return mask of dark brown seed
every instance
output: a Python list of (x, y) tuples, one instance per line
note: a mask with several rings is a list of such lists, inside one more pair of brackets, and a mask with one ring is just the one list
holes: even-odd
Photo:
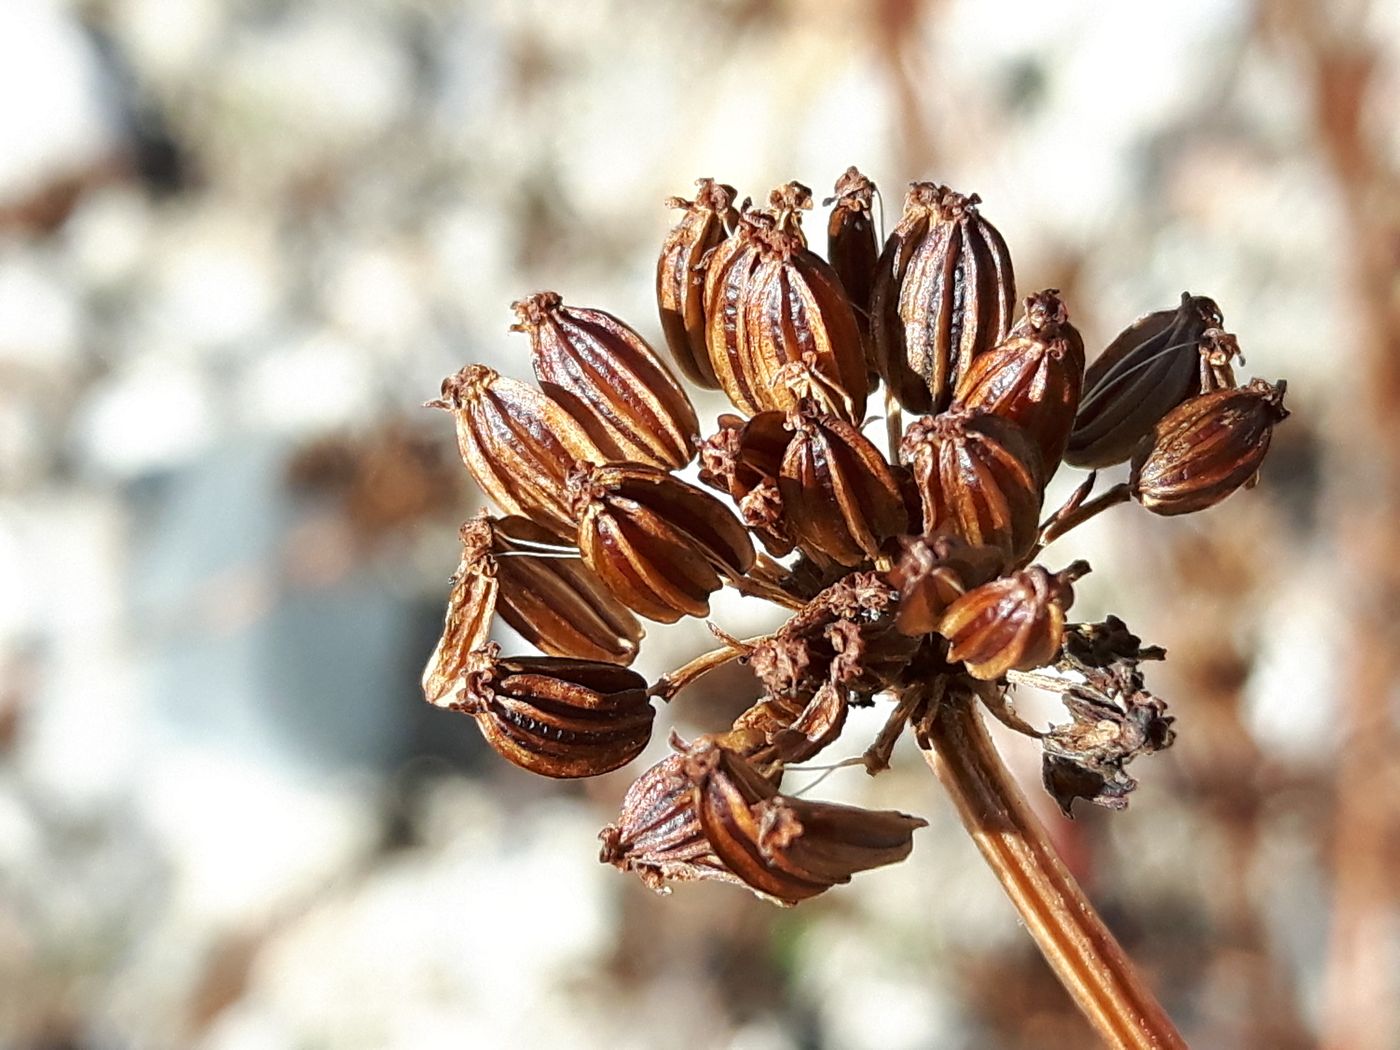
[(673, 622), (686, 615), (703, 616), (709, 612), (708, 596), (721, 587), (724, 579), (744, 576), (754, 564), (755, 554), (747, 531), (717, 499), (657, 468), (630, 464), (599, 467), (582, 466), (571, 476), (569, 484), (579, 522), (578, 541), (584, 560), (620, 602), (643, 616), (662, 622)]
[(482, 515), (463, 525), (460, 532), (463, 548), (459, 566), (453, 577), (443, 633), (424, 670), (421, 682), (426, 699), (435, 705), (460, 688), (472, 654), (487, 645), (500, 584), (492, 554), (492, 527), (488, 517)]
[(1055, 575), (1036, 565), (977, 587), (952, 603), (942, 617), (938, 630), (950, 643), (948, 658), (951, 662), (963, 662), (968, 673), (977, 679), (997, 680), (1011, 670), (1028, 670), (1051, 663), (1059, 652), (1064, 635), (1065, 612), (1073, 600), (1072, 582), (1088, 572), (1088, 564), (1079, 560)]
[(684, 209), (684, 213), (666, 237), (658, 262), (656, 284), (661, 324), (669, 348), (681, 372), (694, 383), (709, 390), (720, 388), (706, 350), (705, 279), (709, 257), (738, 222), (738, 214), (732, 205), (736, 193), (732, 187), (704, 178), (697, 181), (697, 193), (694, 201), (673, 197), (666, 201), (666, 207)]
[(601, 310), (565, 306), (556, 292), (541, 292), (512, 304), (519, 321), (512, 328), (530, 336), (534, 370), (543, 392), (566, 409), (609, 460), (639, 462), (676, 470), (690, 462), (699, 439), (696, 414), (687, 394), (639, 334), (619, 319)]
[(924, 413), (940, 411), (949, 404), (959, 379), (974, 358), (1007, 337), (1016, 300), (1011, 257), (999, 232), (978, 214), (979, 197), (962, 195), (933, 183), (912, 183), (902, 218), (886, 242), (879, 261), (872, 294), (871, 318), (875, 364), (895, 397), (909, 411)]
[(924, 533), (950, 532), (972, 544), (998, 547), (1010, 562), (1029, 551), (1038, 535), (1043, 483), (1039, 451), (1018, 425), (986, 411), (956, 409), (916, 420), (908, 429), (901, 444), (901, 458), (910, 468), (922, 502)]
[(649, 742), (655, 712), (648, 698), (646, 680), (631, 670), (607, 663), (549, 657), (500, 658), (494, 644), (476, 653), (462, 690), (448, 707), (473, 715), (486, 741), (503, 757), (532, 772), (556, 778), (575, 778), (602, 774), (618, 768), (635, 758)]
[(1239, 352), (1233, 337), (1221, 331), (1223, 320), (1219, 307), (1212, 299), (1183, 293), (1179, 307), (1144, 315), (1123, 331), (1087, 368), (1083, 393), (1065, 457), (1072, 465), (1093, 469), (1124, 462), (1131, 457), (1137, 445), (1167, 413), (1190, 397), (1208, 390), (1235, 386), (1229, 360)]
[(726, 414), (719, 417), (717, 432), (701, 444), (699, 478), (703, 483), (728, 495), (738, 507), (742, 521), (774, 557), (782, 557), (794, 550), (794, 542), (785, 522), (778, 478), (792, 433), (787, 429), (785, 413), (763, 412), (746, 421), (740, 417)]
[(493, 521), (492, 561), (499, 587), (496, 599), (496, 613), (528, 642), (550, 655), (629, 665), (635, 659), (644, 630), (634, 615), (612, 595), (572, 548), (549, 550), (550, 535), (528, 520), (516, 517)]
[(783, 904), (793, 904), (821, 893), (832, 885), (847, 883), (854, 873), (904, 860), (912, 848), (912, 832), (927, 822), (895, 811), (875, 811), (784, 796), (743, 758), (712, 743), (702, 742), (692, 746), (682, 767), (695, 786), (695, 806), (703, 834), (721, 863), (757, 893)]
[(823, 205), (832, 207), (828, 223), (828, 258), (853, 307), (862, 336), (866, 341), (867, 359), (874, 380), (878, 380), (871, 355), (870, 340), (871, 299), (880, 250), (879, 238), (872, 211), (876, 186), (852, 165), (835, 183), (834, 196), (823, 201)]
[(1084, 344), (1077, 330), (1069, 323), (1068, 313), (1056, 290), (1051, 289), (1026, 298), (1025, 311), (1008, 338), (974, 359), (958, 384), (955, 402), (961, 407), (982, 408), (1020, 425), (1037, 445), (1048, 477), (1062, 460), (1074, 423), (1084, 375)]
[(470, 365), (442, 382), (442, 397), (427, 405), (452, 411), (456, 422), (458, 445), (463, 461), (483, 491), (505, 512), (529, 517), (555, 535), (572, 542), (576, 530), (565, 488), (565, 479), (576, 462), (602, 462), (605, 457), (575, 420), (555, 402), (520, 382), (502, 376), (484, 365)]
[(875, 557), (886, 540), (907, 531), (909, 523), (899, 483), (879, 450), (853, 425), (835, 416), (806, 416), (794, 413), (787, 423), (793, 432), (782, 463), (779, 485), (787, 529), (807, 555), (853, 567)]
[(1286, 385), (1282, 380), (1275, 386), (1256, 378), (1247, 387), (1214, 391), (1188, 400), (1167, 414), (1155, 427), (1150, 445), (1145, 442), (1134, 460), (1130, 480), (1132, 494), (1145, 508), (1159, 515), (1176, 515), (1200, 511), (1216, 504), (1256, 477), (1269, 446), (1274, 426), (1289, 415), (1283, 404)]
[(898, 630), (906, 636), (917, 637), (936, 631), (946, 608), (968, 591), (995, 578), (1004, 564), (1005, 554), (997, 548), (971, 545), (956, 535), (946, 534), (906, 538), (902, 543), (902, 555), (885, 577), (899, 590), (900, 598), (895, 622)]

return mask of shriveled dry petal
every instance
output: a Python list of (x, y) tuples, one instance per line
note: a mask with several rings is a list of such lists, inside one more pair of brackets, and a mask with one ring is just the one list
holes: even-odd
[(948, 607), (937, 629), (950, 643), (948, 661), (963, 662), (969, 675), (982, 680), (997, 680), (1011, 670), (1029, 670), (1051, 663), (1059, 652), (1064, 637), (1065, 613), (1073, 599), (1072, 582), (1088, 571), (1087, 563), (1080, 561), (1053, 575), (1038, 565), (997, 579), (971, 590)]
[(598, 775), (621, 767), (639, 755), (649, 741), (655, 712), (648, 697), (646, 680), (631, 670), (607, 663), (549, 657), (500, 658), (493, 644), (477, 654), (462, 690), (451, 707), (472, 715), (488, 743), (503, 757), (534, 773), (557, 778), (574, 778)]
[(706, 347), (705, 276), (710, 256), (737, 223), (738, 215), (732, 204), (736, 196), (734, 188), (704, 177), (698, 181), (695, 199), (668, 198), (667, 207), (684, 209), (684, 213), (666, 237), (658, 260), (656, 286), (661, 325), (669, 348), (680, 370), (692, 382), (709, 390), (719, 387)]
[(543, 391), (566, 409), (609, 460), (638, 462), (676, 470), (690, 462), (699, 439), (696, 413), (686, 393), (642, 337), (617, 317), (597, 309), (566, 306), (555, 292), (541, 292), (513, 304), (519, 321), (513, 328), (530, 336), (534, 370)]
[(872, 295), (872, 329), (875, 364), (898, 401), (908, 410), (924, 413), (939, 411), (948, 405), (958, 381), (973, 359), (1008, 336), (1016, 300), (1011, 257), (999, 232), (978, 214), (979, 197), (965, 196), (933, 183), (912, 183), (902, 218), (888, 239), (880, 257)]
[(566, 477), (576, 462), (602, 462), (605, 457), (579, 425), (555, 402), (520, 382), (502, 376), (484, 365), (470, 365), (442, 382), (442, 397), (428, 404), (454, 413), (459, 448), (464, 462), (483, 491), (505, 512), (527, 516), (559, 537), (572, 541), (576, 530), (565, 488)]

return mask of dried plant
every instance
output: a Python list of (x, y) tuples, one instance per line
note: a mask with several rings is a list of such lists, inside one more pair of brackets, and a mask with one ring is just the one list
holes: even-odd
[[(767, 208), (733, 207), (733, 189), (705, 178), (664, 243), (656, 274), (661, 325), (674, 360), (690, 380), (722, 389), (742, 415), (725, 415), (703, 441), (690, 399), (640, 334), (616, 318), (542, 292), (514, 304), (542, 387), (539, 392), (475, 364), (446, 379), (435, 406), (453, 412), (465, 465), (508, 517), (469, 521), (443, 637), (423, 676), (430, 702), (471, 715), (496, 751), (527, 770), (558, 778), (604, 774), (635, 759), (653, 731), (651, 697), (667, 701), (712, 669), (739, 660), (753, 671), (760, 697), (727, 728), (684, 742), (672, 734), (673, 754), (639, 776), (603, 835), (602, 858), (661, 891), (686, 880), (726, 880), (786, 906), (908, 855), (921, 818), (784, 796), (784, 771), (834, 743), (852, 706), (889, 703), (887, 724), (859, 761), (875, 775), (909, 728), (1058, 976), (1107, 1041), (1121, 1047), (1185, 1045), (1062, 863), (992, 745), (978, 707), (1043, 746), (1043, 783), (1067, 815), (1077, 800), (1121, 809), (1136, 784), (1125, 767), (1173, 742), (1172, 718), (1145, 686), (1140, 663), (1163, 658), (1115, 617), (1093, 624), (1068, 621), (1083, 560), (1055, 572), (1033, 563), (1050, 542), (1109, 507), (1132, 500), (1162, 516), (1199, 511), (1254, 483), (1274, 426), (1285, 417), (1283, 383), (1236, 385), (1230, 362), (1239, 352), (1214, 301), (1196, 296), (1132, 323), (1085, 372), (1085, 345), (1055, 289), (1017, 299), (1009, 250), (972, 197), (932, 183), (913, 183), (900, 221), (881, 249), (869, 208), (875, 187), (853, 167), (835, 184), (826, 262), (809, 247), (801, 222), (812, 193), (795, 181), (773, 191)], [(636, 615), (662, 623), (709, 613), (709, 597), (725, 585), (791, 611), (771, 635), (741, 641), (713, 628), (724, 644), (650, 684), (628, 669), (643, 635)], [(1094, 473), (1042, 521), (1044, 488), (1063, 460), (1101, 468), (1131, 462), (1129, 479), (1094, 496)], [(1009, 694), (1020, 683), (1059, 692), (1069, 719), (1042, 732), (1018, 717)], [(488, 634), (497, 613), (549, 656), (504, 658)], [(884, 384), (888, 457), (864, 434), (865, 404)], [(705, 491), (673, 474), (698, 456)], [(900, 408), (925, 414), (904, 425)]]

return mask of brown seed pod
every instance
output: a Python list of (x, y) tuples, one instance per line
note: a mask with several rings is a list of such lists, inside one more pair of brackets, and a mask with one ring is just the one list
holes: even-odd
[(794, 550), (794, 542), (785, 522), (778, 478), (792, 433), (787, 429), (785, 413), (763, 412), (746, 421), (741, 417), (727, 414), (719, 417), (717, 432), (701, 444), (699, 479), (705, 484), (728, 495), (738, 507), (744, 523), (773, 556), (782, 557)]
[(902, 542), (902, 555), (885, 577), (899, 590), (900, 597), (895, 622), (898, 631), (907, 636), (916, 637), (935, 632), (946, 608), (968, 591), (997, 577), (1004, 563), (1005, 555), (998, 548), (969, 544), (956, 535), (945, 534), (905, 538)]
[(631, 670), (607, 663), (551, 657), (500, 658), (493, 643), (474, 655), (462, 690), (448, 707), (473, 715), (485, 739), (499, 754), (528, 771), (556, 778), (574, 778), (598, 775), (621, 767), (639, 755), (649, 741), (655, 712), (648, 698), (646, 680)]
[(910, 426), (901, 444), (901, 458), (910, 467), (923, 506), (923, 532), (949, 531), (972, 544), (998, 547), (1010, 562), (1029, 551), (1038, 534), (1043, 484), (1039, 452), (1024, 431), (1014, 423), (984, 410), (952, 409), (937, 416), (921, 417)]
[(719, 861), (758, 894), (789, 905), (819, 894), (832, 885), (847, 883), (854, 873), (904, 860), (912, 848), (912, 832), (927, 823), (919, 818), (892, 811), (877, 811), (783, 796), (743, 758), (710, 742), (693, 744), (682, 767), (695, 788), (695, 807), (702, 831)]
[(1130, 480), (1132, 495), (1147, 509), (1159, 515), (1186, 514), (1211, 507), (1254, 479), (1269, 447), (1274, 426), (1289, 415), (1282, 403), (1287, 385), (1281, 380), (1276, 386), (1255, 378), (1247, 387), (1214, 391), (1186, 401), (1166, 415), (1154, 429), (1151, 444), (1144, 442), (1133, 462)]
[(787, 422), (793, 433), (782, 462), (779, 485), (787, 528), (805, 553), (852, 567), (874, 558), (885, 540), (908, 530), (908, 519), (898, 481), (879, 450), (855, 426), (835, 416), (816, 416), (793, 413)]
[(1047, 478), (1061, 462), (1073, 427), (1084, 375), (1084, 345), (1078, 331), (1069, 323), (1068, 313), (1056, 290), (1050, 289), (1026, 298), (1025, 311), (1007, 339), (973, 359), (958, 385), (954, 402), (961, 407), (982, 408), (1020, 425), (1038, 446)]
[(973, 359), (1008, 336), (1016, 299), (1011, 257), (999, 232), (978, 214), (979, 197), (962, 195), (933, 183), (912, 183), (902, 218), (888, 239), (880, 257), (872, 294), (871, 319), (875, 365), (898, 402), (911, 412), (938, 412), (948, 405), (958, 381)]
[(686, 615), (703, 616), (709, 611), (708, 595), (719, 589), (725, 577), (742, 577), (753, 565), (756, 556), (747, 531), (717, 499), (657, 468), (627, 464), (598, 467), (583, 465), (570, 476), (569, 484), (579, 522), (577, 539), (585, 561), (619, 601), (641, 615), (662, 622), (673, 622)]
[(737, 192), (731, 187), (703, 177), (698, 181), (695, 201), (672, 197), (666, 201), (666, 207), (684, 209), (684, 213), (667, 235), (658, 261), (656, 281), (657, 297), (661, 323), (667, 344), (680, 370), (691, 382), (708, 389), (720, 388), (706, 349), (705, 278), (709, 257), (738, 222), (738, 214), (732, 204)]
[(730, 732), (719, 738), (724, 745), (740, 754), (762, 771), (806, 760), (818, 754), (837, 739), (845, 723), (849, 706), (849, 691), (828, 681), (822, 684), (808, 700), (785, 694), (765, 695), (736, 719)]
[(453, 576), (443, 633), (427, 663), (421, 681), (426, 700), (435, 704), (460, 688), (472, 654), (487, 644), (500, 585), (492, 555), (492, 525), (484, 514), (462, 525), (460, 533), (463, 548), (458, 568)]
[(879, 381), (869, 353), (871, 300), (880, 251), (878, 235), (872, 212), (876, 186), (853, 165), (836, 182), (833, 196), (823, 201), (824, 206), (832, 207), (828, 222), (828, 258), (843, 287), (854, 310), (858, 326), (865, 340), (872, 381)]
[(949, 642), (949, 662), (963, 662), (968, 673), (977, 679), (997, 680), (1011, 670), (1028, 670), (1051, 663), (1059, 652), (1064, 634), (1066, 610), (1073, 601), (1072, 583), (1089, 571), (1088, 563), (1077, 561), (1055, 575), (1036, 565), (974, 588), (951, 604), (944, 614), (937, 629)]
[(530, 643), (549, 655), (629, 665), (635, 659), (644, 630), (634, 615), (607, 591), (599, 579), (571, 549), (548, 550), (551, 539), (547, 531), (522, 518), (513, 517), (491, 521), (492, 553), (490, 558), (499, 587), (495, 608), (500, 617)]
[(511, 329), (527, 333), (531, 339), (533, 367), (543, 392), (568, 411), (609, 460), (641, 462), (667, 469), (678, 469), (690, 462), (699, 439), (696, 413), (685, 391), (638, 333), (617, 318), (601, 310), (565, 306), (557, 292), (541, 292), (511, 304), (519, 320)]
[(454, 414), (459, 449), (464, 462), (483, 491), (506, 513), (526, 516), (558, 536), (572, 541), (576, 529), (565, 490), (565, 478), (575, 462), (601, 462), (605, 458), (580, 426), (563, 408), (542, 394), (483, 365), (470, 365), (443, 381), (441, 398), (427, 403), (429, 407), (442, 408)]
[(1179, 307), (1144, 315), (1127, 328), (1089, 365), (1075, 422), (1064, 459), (1076, 467), (1101, 468), (1129, 460), (1137, 445), (1168, 412), (1196, 393), (1235, 386), (1229, 358), (1239, 355), (1234, 338), (1221, 330), (1223, 319), (1218, 305), (1209, 298), (1183, 293)]

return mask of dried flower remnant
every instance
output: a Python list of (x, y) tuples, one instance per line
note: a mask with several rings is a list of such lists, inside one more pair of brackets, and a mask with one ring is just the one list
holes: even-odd
[(946, 409), (957, 383), (975, 358), (1008, 336), (1015, 304), (1015, 283), (1010, 254), (999, 232), (979, 214), (977, 195), (965, 196), (933, 183), (911, 183), (902, 217), (882, 250), (872, 296), (871, 317), (875, 363), (894, 397), (909, 411), (925, 413)]
[[(423, 678), (430, 702), (470, 713), (490, 743), (514, 763), (550, 776), (587, 776), (625, 765), (647, 744), (654, 716), (650, 696), (704, 708), (695, 680), (732, 661), (747, 666), (755, 682), (749, 707), (641, 774), (603, 835), (602, 858), (662, 891), (672, 882), (717, 879), (789, 905), (909, 853), (919, 818), (787, 797), (777, 790), (787, 769), (839, 746), (852, 734), (851, 707), (888, 704), (883, 727), (865, 749), (834, 764), (881, 772), (907, 728), (952, 794), (961, 817), (1062, 981), (1110, 1044), (1147, 1047), (1185, 1046), (1063, 865), (995, 750), (983, 713), (1042, 743), (1044, 785), (1067, 813), (1077, 797), (1121, 809), (1134, 785), (1125, 765), (1173, 742), (1165, 704), (1146, 690), (1138, 664), (1165, 656), (1112, 616), (1097, 625), (1065, 623), (1083, 561), (1055, 574), (1035, 564), (1044, 548), (1099, 513), (1134, 500), (1160, 515), (1201, 510), (1253, 481), (1283, 410), (1283, 383), (1235, 385), (1236, 344), (1212, 301), (1198, 296), (1134, 324), (1085, 372), (1083, 346), (1058, 292), (1033, 294), (1014, 327), (1012, 263), (999, 234), (978, 215), (977, 199), (918, 182), (866, 285), (861, 284), (873, 247), (869, 183), (852, 168), (838, 185), (828, 226), (829, 266), (807, 245), (800, 221), (811, 195), (799, 182), (779, 188), (764, 208), (733, 212), (733, 190), (707, 179), (668, 238), (658, 266), (658, 299), (669, 346), (689, 378), (722, 388), (738, 411), (701, 436), (685, 395), (635, 332), (607, 313), (566, 308), (547, 293), (518, 304), (547, 395), (476, 365), (450, 376), (436, 405), (454, 411), (463, 460), (506, 517), (469, 521), (443, 636)], [(709, 614), (712, 595), (724, 585), (787, 611), (787, 621), (767, 635), (740, 641), (711, 624), (722, 645), (647, 683), (628, 669), (643, 634), (635, 614), (662, 622)], [(1094, 473), (1042, 522), (1043, 487), (1061, 463), (1132, 463), (1130, 479), (1096, 494)], [(873, 359), (891, 397), (923, 417), (886, 419), (892, 463), (862, 433)], [(1060, 692), (1070, 721), (1040, 731), (1016, 714), (1012, 691), (1022, 683)], [(488, 631), (496, 614), (549, 657), (502, 658)], [(672, 475), (698, 449), (703, 491)]]
[(683, 209), (684, 213), (666, 237), (657, 265), (656, 290), (661, 323), (667, 344), (678, 366), (687, 379), (699, 386), (710, 389), (720, 388), (706, 346), (705, 283), (709, 257), (738, 223), (738, 214), (732, 203), (737, 195), (734, 188), (704, 177), (698, 181), (695, 200), (673, 197), (666, 201), (666, 207)]
[(615, 317), (601, 310), (566, 306), (555, 292), (541, 292), (512, 304), (519, 320), (512, 328), (529, 334), (534, 368), (542, 390), (572, 416), (609, 460), (640, 462), (668, 469), (679, 469), (691, 461), (699, 439), (696, 413), (683, 389), (638, 333)]

